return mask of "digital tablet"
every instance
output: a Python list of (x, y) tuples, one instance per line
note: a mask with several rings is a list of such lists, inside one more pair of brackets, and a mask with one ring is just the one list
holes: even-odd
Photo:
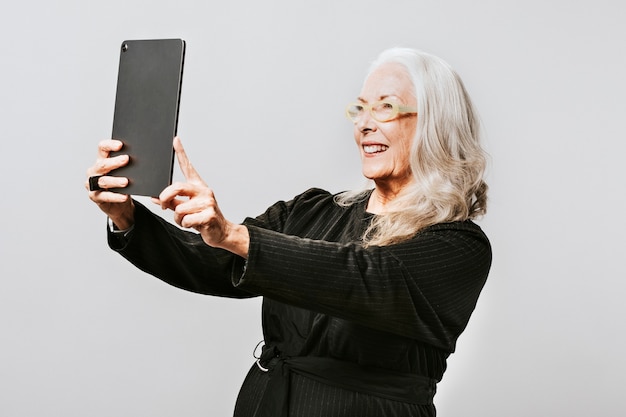
[(126, 40), (121, 45), (115, 104), (112, 137), (124, 143), (123, 149), (111, 155), (126, 154), (130, 156), (128, 165), (112, 171), (110, 175), (127, 177), (130, 183), (126, 188), (111, 189), (120, 193), (155, 197), (159, 195), (164, 188), (171, 184), (173, 171), (174, 155), (172, 142), (177, 132), (181, 87), (186, 43), (181, 39), (157, 39), (153, 40)]

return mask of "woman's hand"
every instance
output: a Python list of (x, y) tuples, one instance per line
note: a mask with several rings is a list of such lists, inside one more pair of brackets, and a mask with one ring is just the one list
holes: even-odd
[(187, 182), (177, 182), (164, 189), (158, 199), (154, 199), (155, 203), (160, 205), (164, 209), (170, 209), (174, 211), (174, 221), (182, 227), (196, 229), (201, 235), (205, 243), (213, 247), (223, 248), (243, 257), (247, 257), (249, 241), (249, 235), (246, 227), (232, 223), (224, 217), (218, 205), (213, 192), (202, 179), (190, 162), (179, 138), (174, 138), (174, 147), (181, 170)]
[(109, 188), (125, 188), (128, 184), (128, 179), (124, 177), (106, 176), (110, 171), (126, 165), (129, 161), (128, 155), (119, 155), (114, 157), (110, 157), (110, 153), (114, 151), (119, 151), (124, 144), (118, 140), (104, 140), (98, 144), (98, 156), (95, 164), (87, 170), (87, 177), (101, 176), (98, 180), (98, 186), (102, 189), (94, 191), (90, 191), (89, 180), (86, 181), (85, 186), (89, 193), (89, 197), (112, 221), (119, 229), (126, 229), (130, 227), (134, 224), (134, 206), (129, 195), (108, 191)]

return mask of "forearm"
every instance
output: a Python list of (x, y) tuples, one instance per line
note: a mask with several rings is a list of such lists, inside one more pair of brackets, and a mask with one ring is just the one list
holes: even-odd
[(198, 234), (182, 230), (153, 214), (145, 207), (137, 205), (135, 212), (135, 224), (128, 241), (120, 246), (115, 237), (109, 233), (109, 243), (111, 247), (140, 269), (172, 285), (186, 290), (204, 294), (240, 298), (250, 297), (255, 295), (232, 286), (231, 277), (233, 269), (241, 269), (244, 263), (243, 259), (224, 250), (210, 247), (205, 244)]
[(234, 277), (237, 286), (285, 303), (342, 318), (373, 328), (406, 336), (449, 341), (444, 327), (401, 263), (377, 249), (366, 250), (355, 244), (346, 245), (330, 242), (300, 238), (251, 227), (251, 241), (246, 272), (240, 277)]
[(438, 347), (449, 349), (465, 326), (484, 283), (490, 262), (490, 252), (487, 244), (455, 230), (426, 234), (400, 245), (364, 249), (358, 243), (344, 244), (294, 237), (249, 226), (250, 244), (246, 272), (241, 276), (234, 276), (234, 282), (238, 287), (289, 304), (338, 317), (369, 327), (424, 341)]

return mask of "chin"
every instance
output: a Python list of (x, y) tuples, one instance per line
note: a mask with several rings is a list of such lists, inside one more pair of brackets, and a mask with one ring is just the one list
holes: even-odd
[(366, 172), (363, 172), (364, 177), (368, 179), (368, 180), (375, 181), (384, 179), (385, 177), (384, 175), (374, 174)]
[(363, 167), (362, 172), (365, 177), (371, 180), (382, 179), (386, 178), (389, 174), (388, 172), (379, 168), (371, 167)]

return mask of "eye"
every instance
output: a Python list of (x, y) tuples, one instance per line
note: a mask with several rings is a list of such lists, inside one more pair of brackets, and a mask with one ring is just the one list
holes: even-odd
[(380, 121), (388, 121), (396, 115), (395, 110), (395, 106), (393, 103), (382, 101), (375, 104), (372, 110), (375, 118)]
[(351, 117), (355, 117), (361, 114), (363, 114), (362, 113), (364, 109), (363, 105), (358, 104), (356, 103), (352, 103), (348, 108), (348, 112)]
[(377, 103), (376, 102), (373, 106), (374, 112), (386, 113), (390, 113), (392, 112), (394, 108), (393, 104), (389, 102), (382, 101)]

